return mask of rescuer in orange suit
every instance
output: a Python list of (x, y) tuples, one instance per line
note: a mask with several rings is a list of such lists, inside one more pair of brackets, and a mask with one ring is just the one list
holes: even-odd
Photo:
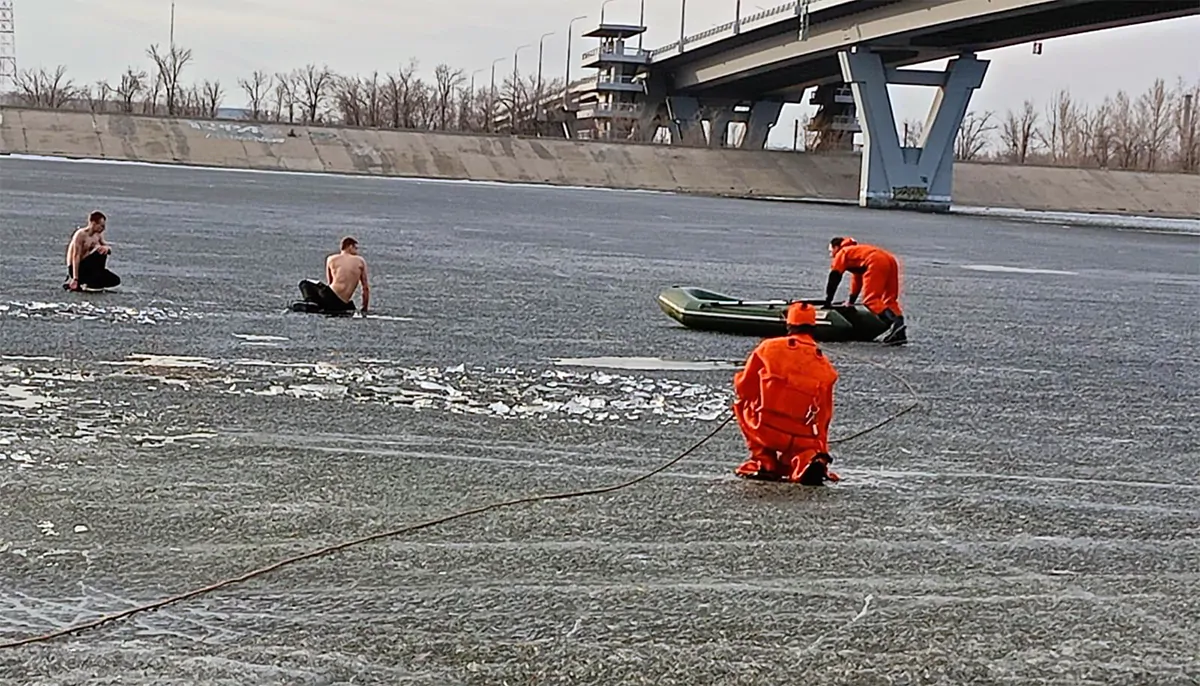
[(852, 305), (861, 293), (863, 305), (889, 325), (889, 329), (882, 335), (880, 342), (889, 345), (901, 345), (907, 343), (906, 327), (902, 310), (899, 303), (900, 285), (900, 263), (893, 254), (876, 246), (858, 243), (851, 237), (835, 237), (830, 242), (831, 268), (827, 283), (825, 307), (830, 308), (844, 272), (851, 272), (850, 294), (847, 303)]
[(839, 375), (812, 338), (816, 323), (816, 312), (814, 306), (804, 303), (793, 303), (787, 313), (787, 336), (764, 339), (750, 354), (743, 369), (734, 376), (735, 395), (734, 412), (749, 449), (750, 457), (735, 470), (735, 474), (744, 478), (795, 482), (807, 485), (822, 485), (826, 480), (839, 481), (839, 476), (828, 469), (833, 459), (828, 453), (828, 430), (833, 414), (833, 391)]

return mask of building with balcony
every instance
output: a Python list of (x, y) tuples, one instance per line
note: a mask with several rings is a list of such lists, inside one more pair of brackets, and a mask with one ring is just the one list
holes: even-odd
[(596, 76), (589, 79), (587, 86), (588, 94), (579, 99), (579, 108), (575, 114), (577, 135), (582, 138), (617, 139), (628, 137), (641, 113), (645, 91), (644, 78), (651, 61), (649, 50), (627, 47), (627, 41), (642, 34), (646, 27), (623, 24), (602, 24), (583, 36), (601, 40), (599, 46), (582, 54), (583, 68), (597, 70)]

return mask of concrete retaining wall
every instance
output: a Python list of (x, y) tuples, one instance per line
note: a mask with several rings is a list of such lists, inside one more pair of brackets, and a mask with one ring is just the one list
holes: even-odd
[[(731, 150), (401, 131), (331, 128), (0, 108), (0, 152), (273, 170), (313, 171), (659, 190), (706, 194), (854, 200), (857, 196), (860, 159), (856, 156), (807, 155), (788, 152)], [(1127, 213), (1200, 218), (1200, 176), (1190, 175), (958, 163), (955, 175), (955, 204), (1045, 210)]]

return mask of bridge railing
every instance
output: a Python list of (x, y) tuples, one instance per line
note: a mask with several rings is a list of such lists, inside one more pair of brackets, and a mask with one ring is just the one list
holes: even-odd
[(627, 47), (621, 50), (616, 49), (610, 46), (602, 46), (585, 51), (582, 55), (582, 60), (585, 61), (602, 54), (607, 55), (618, 55), (626, 57), (643, 58), (650, 57), (652, 53), (648, 49), (629, 48)]
[[(778, 21), (785, 15), (800, 16), (805, 5), (809, 13), (815, 12), (856, 0), (802, 0), (785, 3), (747, 16), (736, 22), (727, 22), (699, 33), (683, 37), (684, 51), (699, 42), (710, 43), (710, 39), (720, 36), (722, 39), (735, 34), (735, 27), (739, 32), (749, 25)], [(679, 52), (681, 42), (677, 40), (669, 44), (651, 50), (651, 59), (673, 52)]]
[[(684, 44), (685, 48), (693, 43), (720, 35), (733, 34), (736, 27), (744, 28), (749, 25), (761, 23), (768, 19), (776, 19), (781, 15), (790, 12), (794, 14), (799, 4), (796, 0), (746, 16), (738, 22), (728, 22), (699, 33), (684, 37)], [(678, 40), (650, 51), (652, 58), (662, 54), (679, 50), (680, 43)]]

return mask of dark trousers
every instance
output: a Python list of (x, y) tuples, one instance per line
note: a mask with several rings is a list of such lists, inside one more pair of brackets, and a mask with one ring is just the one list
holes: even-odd
[(350, 312), (356, 309), (354, 303), (343, 301), (327, 284), (306, 279), (299, 282), (299, 289), (305, 302), (313, 305), (322, 312)]
[[(93, 252), (80, 260), (78, 282), (79, 288), (103, 289), (115, 287), (121, 283), (121, 278), (106, 268), (108, 254)], [(68, 281), (75, 276), (72, 272), (72, 267), (68, 264)], [(64, 289), (68, 285), (64, 283)]]

